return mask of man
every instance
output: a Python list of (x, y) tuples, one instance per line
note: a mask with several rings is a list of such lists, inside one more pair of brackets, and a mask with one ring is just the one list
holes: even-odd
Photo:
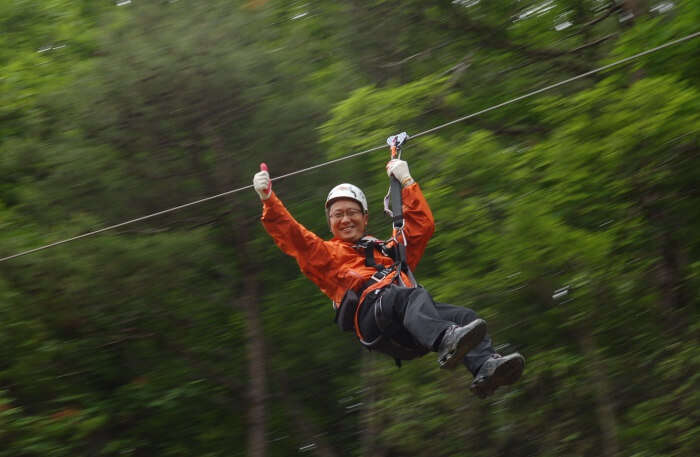
[[(500, 386), (512, 384), (518, 380), (524, 368), (524, 358), (518, 353), (502, 356), (494, 351), (483, 320), (478, 318), (475, 312), (467, 308), (435, 302), (426, 290), (412, 283), (411, 276), (397, 265), (391, 255), (393, 246), (381, 246), (365, 233), (368, 221), (368, 207), (364, 193), (354, 185), (342, 184), (332, 188), (326, 200), (326, 217), (334, 238), (324, 240), (303, 226), (293, 218), (273, 191), (268, 170), (255, 173), (253, 185), (263, 204), (262, 224), (283, 252), (295, 258), (302, 272), (332, 300), (342, 321), (348, 322), (346, 330), (353, 330), (364, 345), (400, 359), (409, 359), (432, 351), (437, 352), (441, 368), (454, 369), (461, 360), (474, 377), (470, 390), (482, 399), (491, 394)], [(434, 230), (433, 216), (419, 186), (413, 179), (405, 161), (394, 159), (387, 164), (387, 174), (396, 178), (401, 184), (404, 227), (401, 234), (407, 245), (406, 262), (411, 270), (416, 267)]]

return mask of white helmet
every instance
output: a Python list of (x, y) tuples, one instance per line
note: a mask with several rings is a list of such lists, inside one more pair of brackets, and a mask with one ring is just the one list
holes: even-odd
[(327, 197), (325, 205), (327, 215), (330, 206), (336, 199), (343, 198), (347, 198), (358, 202), (361, 206), (364, 213), (368, 213), (368, 207), (366, 197), (360, 188), (354, 185), (348, 183), (344, 183), (336, 186), (330, 191)]

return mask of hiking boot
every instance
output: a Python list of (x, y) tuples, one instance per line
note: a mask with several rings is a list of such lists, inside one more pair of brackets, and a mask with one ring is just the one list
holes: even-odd
[(486, 322), (482, 319), (477, 319), (464, 326), (453, 325), (447, 328), (444, 333), (438, 349), (438, 361), (441, 368), (453, 370), (468, 352), (479, 344), (484, 338), (486, 334)]
[(518, 353), (514, 353), (506, 356), (502, 356), (498, 354), (494, 354), (484, 363), (477, 373), (470, 387), (471, 391), (480, 398), (485, 398), (493, 393), (499, 387), (505, 385), (510, 385), (519, 380), (523, 371), (525, 363), (524, 357)]

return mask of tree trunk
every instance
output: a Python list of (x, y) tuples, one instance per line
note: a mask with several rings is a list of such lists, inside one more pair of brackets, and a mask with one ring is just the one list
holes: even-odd
[(687, 325), (687, 318), (681, 309), (686, 299), (683, 270), (686, 263), (683, 251), (672, 231), (674, 223), (662, 206), (661, 201), (671, 199), (672, 195), (660, 195), (654, 192), (644, 192), (640, 203), (645, 217), (654, 231), (654, 239), (658, 260), (654, 268), (652, 279), (660, 294), (660, 315), (665, 323), (667, 331), (674, 333)]
[(232, 305), (236, 310), (243, 310), (246, 324), (245, 335), (245, 340), (247, 355), (248, 388), (247, 393), (248, 407), (247, 411), (248, 415), (247, 453), (248, 457), (265, 457), (267, 452), (266, 445), (266, 401), (267, 395), (265, 362), (266, 358), (262, 320), (259, 306), (260, 298), (259, 291), (258, 268), (249, 252), (250, 230), (249, 224), (243, 220), (233, 227), (234, 245), (243, 258), (249, 259), (242, 274), (242, 296), (234, 297)]
[[(247, 445), (249, 457), (265, 457), (267, 452), (266, 445), (266, 400), (267, 396), (265, 363), (266, 359), (262, 320), (259, 308), (259, 286), (257, 272), (263, 269), (251, 254), (249, 246), (251, 239), (251, 228), (253, 221), (257, 222), (257, 217), (253, 220), (237, 220), (228, 230), (222, 242), (235, 247), (235, 251), (247, 260), (244, 264), (245, 269), (242, 273), (242, 284), (238, 284), (232, 278), (230, 288), (235, 289), (238, 285), (242, 290), (242, 296), (233, 297), (232, 306), (234, 310), (242, 310), (245, 315), (245, 337), (248, 381), (247, 388), (247, 416), (248, 422)], [(201, 157), (204, 141), (200, 141), (192, 147), (190, 158), (193, 170), (198, 170), (200, 180), (210, 195), (223, 193), (222, 185), (205, 165)], [(221, 156), (226, 153), (224, 144), (211, 122), (206, 121), (202, 130), (202, 137), (214, 137), (214, 147)], [(234, 206), (236, 213), (249, 214), (248, 210), (257, 205), (239, 203)], [(232, 178), (224, 173), (223, 182)]]
[(683, 261), (682, 249), (671, 234), (663, 227), (664, 232), (658, 236), (659, 251), (659, 261), (656, 267), (656, 278), (661, 297), (663, 307), (661, 311), (671, 332), (675, 333), (688, 325), (688, 317), (686, 313), (682, 312), (682, 308), (686, 301), (686, 296), (684, 288)]
[(600, 455), (604, 457), (615, 457), (619, 455), (619, 445), (616, 420), (610, 384), (605, 369), (604, 362), (599, 353), (594, 337), (590, 328), (584, 328), (579, 331), (578, 338), (588, 364), (588, 370), (590, 374), (596, 406), (596, 413), (601, 430), (602, 440), (602, 447)]
[(248, 457), (266, 457), (266, 442), (265, 438), (266, 424), (266, 413), (265, 409), (266, 389), (265, 352), (262, 321), (257, 303), (258, 299), (256, 278), (250, 274), (246, 274), (244, 296), (240, 304), (244, 308), (246, 327), (246, 340), (248, 367)]

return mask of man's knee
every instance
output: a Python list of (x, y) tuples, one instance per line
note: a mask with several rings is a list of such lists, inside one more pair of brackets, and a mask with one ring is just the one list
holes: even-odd
[(479, 317), (475, 311), (471, 309), (459, 306), (441, 303), (436, 303), (436, 307), (441, 316), (445, 319), (456, 323), (460, 325), (465, 325), (473, 321)]

